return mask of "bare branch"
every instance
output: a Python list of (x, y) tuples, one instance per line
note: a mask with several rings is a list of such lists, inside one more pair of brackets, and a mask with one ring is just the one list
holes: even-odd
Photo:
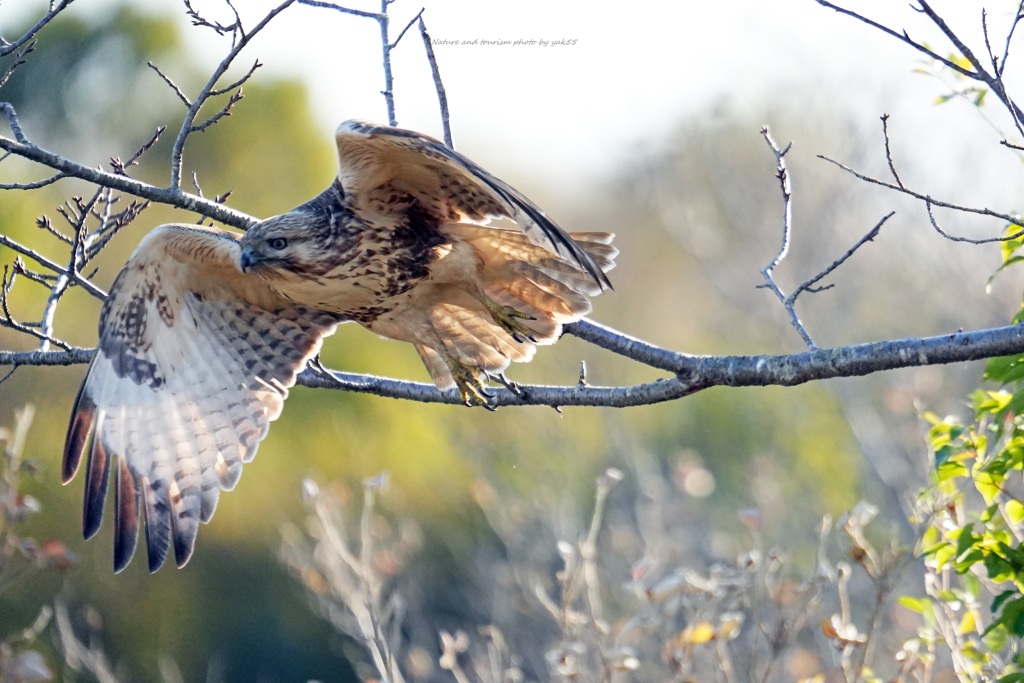
[[(170, 188), (180, 190), (184, 148), (189, 135), (208, 126), (226, 114), (226, 109), (230, 108), (231, 102), (222, 111), (197, 128), (195, 121), (200, 109), (214, 94), (217, 84), (237, 56), (260, 31), (264, 28), (279, 14), (297, 0), (285, 0), (268, 12), (263, 18), (251, 31), (242, 32), (240, 22), (236, 22), (237, 30), (233, 39), (233, 45), (227, 56), (216, 67), (207, 82), (193, 101), (184, 118), (173, 146), (171, 156), (171, 169)], [(201, 19), (185, 2), (194, 20)]]
[(57, 339), (52, 338), (44, 323), (28, 324), (15, 320), (9, 308), (8, 299), (17, 275), (24, 274), (34, 281), (49, 286), (47, 282), (41, 280), (28, 271), (20, 261), (16, 260), (13, 265), (13, 269), (9, 269), (7, 265), (4, 266), (2, 280), (0, 284), (0, 326), (8, 328), (40, 340), (39, 351), (48, 352), (50, 343), (66, 350), (69, 346)]
[[(1016, 325), (933, 337), (892, 340), (784, 355), (726, 356), (693, 356), (659, 348), (585, 320), (567, 326), (566, 332), (598, 346), (635, 360), (655, 359), (654, 366), (670, 365), (676, 376), (640, 385), (620, 387), (570, 386), (523, 386), (521, 397), (505, 389), (495, 389), (494, 404), (500, 406), (529, 405), (631, 407), (675, 400), (714, 386), (791, 386), (824, 379), (859, 376), (901, 368), (956, 363), (1024, 352), (1024, 328)], [(421, 402), (461, 405), (461, 400), (456, 391), (439, 391), (431, 384), (334, 371), (327, 375), (314, 369), (307, 369), (298, 377), (299, 386), (343, 390)], [(22, 352), (0, 351), (0, 366), (63, 366), (88, 363), (95, 350), (73, 348), (62, 352)]]
[(930, 213), (932, 206), (997, 218), (1023, 229), (1007, 236), (981, 239), (977, 240), (949, 235), (936, 226), (941, 234), (951, 240), (979, 244), (1012, 240), (1024, 235), (1024, 219), (984, 208), (981, 209), (954, 204), (935, 199), (930, 196), (912, 190), (906, 187), (889, 183), (861, 173), (841, 163), (823, 155), (818, 155), (819, 158), (833, 164), (857, 178), (866, 182), (900, 192), (924, 202)]
[(137, 165), (139, 159), (156, 144), (162, 134), (166, 130), (166, 126), (158, 126), (149, 140), (145, 143), (126, 161), (122, 162), (117, 158), (113, 158), (110, 163), (113, 170), (116, 174), (127, 176), (127, 168)]
[(826, 0), (816, 0), (818, 4), (854, 18), (903, 42), (954, 71), (975, 80), (979, 75), (940, 55), (924, 45), (915, 41), (905, 32), (899, 32), (857, 13), (834, 4)]
[[(900, 368), (963, 362), (1024, 352), (1024, 330), (1020, 325), (924, 338), (912, 338), (825, 349), (816, 349), (798, 354), (741, 356), (693, 356), (654, 347), (589, 321), (581, 321), (568, 326), (565, 331), (584, 340), (635, 360), (648, 356), (657, 359), (660, 365), (672, 365), (675, 377), (629, 387), (601, 387), (574, 385), (570, 387), (522, 386), (520, 396), (506, 389), (494, 389), (496, 406), (530, 405), (631, 407), (675, 400), (714, 386), (792, 386), (822, 379), (859, 376)], [(431, 385), (365, 375), (332, 372), (329, 377), (307, 368), (298, 378), (301, 386), (338, 389), (432, 403), (461, 404), (460, 396), (453, 390), (440, 392)], [(6, 364), (0, 352), (0, 365)]]
[(1024, 128), (1022, 124), (1024, 113), (1008, 95), (998, 69), (995, 70), (994, 75), (988, 73), (979, 59), (975, 56), (973, 52), (932, 8), (926, 0), (918, 0), (922, 10), (942, 32), (975, 69), (976, 73), (969, 77), (986, 83), (996, 94), (1004, 104), (1011, 116), (1018, 132), (1024, 137)]
[(422, 15), (426, 8), (422, 8), (407, 24), (402, 30), (394, 41), (389, 45), (390, 49), (396, 48), (408, 30), (419, 20), (421, 20)]
[(384, 97), (387, 111), (389, 126), (397, 126), (393, 88), (393, 77), (391, 65), (391, 45), (389, 41), (389, 17), (387, 12), (388, 0), (381, 0), (381, 11), (377, 17), (381, 38), (383, 73), (384, 71), (384, 89), (381, 93)]
[(776, 176), (779, 181), (783, 201), (782, 236), (779, 250), (771, 261), (760, 269), (765, 283), (759, 287), (768, 288), (779, 300), (786, 310), (792, 325), (810, 350), (816, 348), (814, 343), (795, 311), (794, 302), (795, 297), (785, 295), (774, 279), (774, 270), (786, 256), (790, 246), (792, 212), (791, 205), (791, 190), (785, 158), (793, 143), (788, 144), (784, 149), (780, 149), (765, 125), (760, 132), (775, 155), (777, 166)]
[(235, 22), (229, 25), (225, 25), (207, 19), (198, 13), (191, 5), (190, 0), (184, 0), (184, 4), (186, 9), (186, 14), (192, 19), (192, 25), (211, 29), (219, 35), (223, 35), (234, 34), (242, 29), (239, 15), (231, 3), (227, 2), (235, 17)]
[[(160, 188), (126, 176), (104, 172), (100, 170), (84, 166), (62, 156), (41, 148), (26, 140), (19, 127), (15, 134), (22, 139), (14, 140), (0, 135), (0, 148), (12, 153), (62, 172), (65, 176), (82, 179), (97, 185), (107, 187), (158, 203), (165, 204), (196, 212), (225, 224), (244, 230), (255, 222), (254, 218), (216, 202), (184, 192), (179, 188)], [(10, 105), (0, 102), (0, 109)]]
[(52, 3), (49, 11), (31, 28), (19, 38), (11, 42), (0, 39), (0, 56), (5, 56), (16, 50), (22, 45), (30, 40), (48, 23), (71, 4), (74, 0), (60, 0), (58, 3)]
[(25, 183), (0, 183), (0, 190), (32, 190), (41, 188), (52, 184), (67, 176), (63, 173), (58, 173), (42, 180)]
[(0, 76), (0, 89), (6, 84), (16, 69), (26, 63), (26, 59), (27, 55), (34, 51), (36, 44), (36, 40), (32, 40), (25, 44), (15, 57), (13, 61)]
[(853, 255), (858, 249), (868, 242), (873, 240), (879, 233), (884, 223), (890, 219), (896, 212), (891, 212), (886, 215), (866, 234), (857, 241), (847, 252), (825, 269), (818, 274), (801, 284), (787, 297), (787, 301), (793, 303), (800, 294), (805, 291), (822, 291), (819, 289), (814, 289), (814, 286), (822, 279), (834, 271)]
[(380, 21), (382, 14), (344, 7), (331, 2), (327, 2), (322, 0), (298, 0), (298, 4), (316, 8), (321, 8), (334, 10), (343, 13), (361, 17), (373, 19), (376, 21)]
[(210, 96), (220, 96), (239, 88), (250, 79), (257, 69), (261, 68), (264, 65), (256, 59), (253, 65), (244, 75), (229, 85), (222, 88), (211, 91)]
[(55, 228), (50, 220), (47, 216), (43, 215), (36, 219), (36, 226), (41, 229), (49, 233), (61, 241), (69, 245), (74, 241)]
[(46, 268), (58, 274), (71, 277), (75, 283), (95, 297), (102, 300), (106, 299), (106, 293), (86, 279), (76, 274), (68, 273), (66, 269), (34, 251), (18, 243), (0, 232), (0, 244), (9, 248), (35, 261)]
[(1018, 4), (1013, 23), (1007, 33), (1002, 59), (998, 66), (997, 75), (1001, 78), (1003, 75), (1009, 55), (1010, 44), (1016, 29), (1024, 17), (1024, 1)]
[(0, 102), (0, 111), (3, 111), (8, 120), (9, 126), (16, 139), (19, 143), (28, 144), (28, 140), (24, 134), (15, 110), (11, 104), (7, 102)]
[[(925, 45), (910, 38), (906, 31), (898, 32), (851, 10), (845, 9), (826, 0), (816, 0), (818, 4), (854, 18), (895, 38), (966, 78), (984, 83), (995, 92), (1010, 114), (1018, 133), (1024, 136), (1024, 128), (1022, 124), (1024, 113), (1009, 96), (1002, 81), (1001, 71), (997, 69), (994, 74), (990, 74), (973, 52), (931, 7), (926, 0), (918, 0), (921, 10), (943, 33), (975, 70), (967, 69), (950, 59), (943, 57)], [(1009, 34), (1011, 34), (1020, 19), (1018, 15)]]
[(419, 20), (419, 28), (427, 58), (431, 71), (440, 110), (444, 141), (447, 147), (454, 149), (450, 123), (450, 119), (446, 92), (439, 71), (431, 40), (422, 17), (422, 11)]
[(216, 113), (200, 124), (194, 125), (190, 128), (191, 132), (202, 132), (219, 121), (223, 118), (231, 115), (231, 108), (244, 98), (241, 88), (230, 97), (225, 105)]
[(881, 118), (882, 123), (886, 158), (890, 171), (900, 188), (905, 187), (895, 167), (890, 146), (890, 139), (888, 131), (888, 126), (889, 114), (883, 114)]
[(176, 83), (168, 76), (161, 71), (152, 61), (147, 61), (147, 65), (158, 74), (158, 75), (171, 89), (186, 107), (191, 107), (192, 103), (189, 99)]

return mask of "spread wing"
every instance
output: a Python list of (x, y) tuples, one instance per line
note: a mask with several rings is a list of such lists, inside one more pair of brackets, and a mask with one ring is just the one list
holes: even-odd
[(118, 572), (128, 564), (136, 547), (140, 516), (144, 514), (150, 571), (162, 566), (172, 542), (178, 567), (190, 558), (200, 521), (207, 522), (214, 512), (220, 489), (231, 490), (240, 478), (242, 464), (252, 459), (271, 422), (279, 416), (289, 386), (336, 325), (336, 317), (294, 305), (273, 293), (255, 277), (240, 272), (238, 239), (230, 233), (179, 225), (161, 226), (146, 236), (116, 279), (101, 313), (98, 352), (91, 363), (73, 409), (64, 452), (63, 477), (65, 484), (75, 475), (83, 455), (87, 455), (83, 524), (86, 539), (100, 528), (109, 475), (115, 478), (114, 568)]
[(408, 194), (426, 208), (448, 221), (485, 222), (491, 218), (506, 218), (515, 222), (531, 241), (580, 266), (603, 289), (611, 289), (611, 284), (599, 265), (568, 235), (520, 192), (437, 140), (416, 132), (349, 119), (335, 131), (340, 163), (339, 179), (346, 195), (361, 203), (360, 211), (372, 212), (394, 195)]

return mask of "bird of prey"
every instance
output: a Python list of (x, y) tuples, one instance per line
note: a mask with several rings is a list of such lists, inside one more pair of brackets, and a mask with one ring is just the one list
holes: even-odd
[[(405, 130), (350, 119), (335, 131), (341, 170), (335, 183), (308, 203), (253, 226), (242, 238), (242, 267), (287, 299), (346, 316), (382, 336), (413, 343), (438, 388), (457, 387), (464, 403), (487, 405), (486, 376), (501, 378), (510, 361), (524, 362), (532, 359), (536, 344), (551, 344), (560, 336), (562, 324), (580, 319), (592, 309), (589, 298), (612, 286), (604, 272), (613, 268), (616, 253), (610, 233), (566, 233), (518, 191), (431, 137)], [(490, 219), (506, 219), (514, 224), (506, 228), (488, 226)]]
[[(256, 224), (241, 236), (222, 230), (184, 225), (162, 225), (146, 235), (116, 278), (100, 315), (98, 347), (73, 408), (64, 451), (63, 480), (69, 482), (86, 456), (83, 531), (88, 539), (100, 529), (109, 476), (114, 475), (114, 570), (121, 571), (133, 557), (143, 517), (150, 572), (160, 569), (173, 545), (177, 566), (183, 566), (192, 554), (199, 523), (211, 520), (221, 489), (231, 490), (280, 411), (290, 386), (340, 322), (355, 321), (384, 336), (414, 343), (438, 387), (456, 386), (464, 403), (488, 405), (487, 376), (500, 377), (511, 361), (529, 361), (537, 344), (553, 343), (566, 322), (577, 320), (591, 310), (589, 298), (610, 286), (605, 275), (617, 253), (608, 233), (566, 233), (518, 191), (432, 138), (402, 129), (348, 120), (336, 132), (341, 171), (336, 181), (320, 195), (291, 211)], [(487, 226), (490, 218), (507, 219), (508, 226)]]

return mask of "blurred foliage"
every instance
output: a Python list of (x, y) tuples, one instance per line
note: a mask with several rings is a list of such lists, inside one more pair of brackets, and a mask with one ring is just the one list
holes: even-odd
[[(926, 598), (905, 597), (901, 604), (922, 615), (921, 642), (945, 642), (954, 654), (954, 663), (965, 680), (1020, 681), (1024, 675), (1024, 650), (1020, 649), (1024, 630), (1024, 488), (1021, 480), (1024, 464), (1024, 357), (1017, 355), (988, 360), (983, 378), (996, 386), (976, 389), (971, 398), (974, 419), (968, 423), (926, 412), (934, 469), (933, 484), (918, 497), (919, 521), (927, 526), (920, 545), (926, 566)], [(1020, 262), (1019, 226), (1009, 225), (1002, 246), (1003, 263), (998, 272)], [(1024, 308), (1013, 320), (1018, 324), (1024, 321)]]
[[(98, 632), (126, 679), (155, 680), (170, 659), (184, 680), (350, 680), (365, 655), (307, 608), (304, 589), (321, 611), (326, 584), (308, 571), (293, 581), (274, 555), (282, 526), (306, 530), (301, 483), (312, 474), (342, 503), (358, 498), (359, 482), (387, 470), (391, 480), (387, 511), (373, 517), (373, 533), (398, 540), (375, 560), (387, 586), (399, 590), (407, 617), (402, 626), (420, 670), (436, 676), (439, 655), (453, 672), (462, 630), (499, 622), (509, 641), (533, 638), (535, 651), (561, 632), (529, 595), (506, 597), (518, 567), (542, 576), (554, 595), (560, 540), (572, 543), (593, 511), (593, 480), (612, 465), (627, 475), (611, 495), (603, 539), (615, 552), (610, 581), (626, 584), (647, 542), (657, 546), (660, 578), (685, 565), (705, 574), (718, 561), (743, 574), (737, 558), (750, 548), (752, 518), (760, 555), (782, 540), (793, 557), (773, 579), (787, 586), (816, 561), (820, 538), (806, 520), (851, 509), (859, 499), (911, 486), (918, 441), (910, 395), (950, 396), (946, 380), (916, 385), (930, 370), (880, 380), (894, 407), (864, 413), (870, 379), (784, 389), (712, 390), (676, 403), (634, 410), (525, 408), (488, 412), (297, 388), (235, 493), (224, 495), (187, 568), (148, 575), (140, 562), (112, 576), (110, 524), (88, 545), (79, 540), (80, 482), (62, 490), (57, 475), (67, 416), (84, 368), (22, 368), (0, 387), (0, 425), (28, 401), (37, 405), (36, 426), (25, 450), (41, 463), (39, 476), (23, 486), (44, 508), (24, 524), (32, 537), (61, 539), (81, 560), (65, 577), (42, 571), (22, 578), (18, 592), (0, 593), (0, 641), (20, 631), (59, 596), (70, 608), (72, 631)], [(595, 318), (670, 348), (716, 353), (791, 350), (798, 340), (754, 289), (758, 266), (774, 251), (778, 206), (770, 156), (755, 133), (762, 120), (719, 111), (707, 119), (683, 123), (677, 137), (656, 150), (641, 150), (618, 178), (574, 206), (550, 188), (523, 188), (570, 229), (616, 230), (623, 255), (612, 277), (619, 289), (596, 302)], [(15, 104), (30, 137), (83, 163), (104, 164), (110, 156), (128, 157), (162, 124), (169, 128), (135, 172), (156, 185), (167, 183), (167, 158), (183, 105), (144, 63), (150, 59), (189, 93), (213, 65), (185, 47), (177, 19), (140, 14), (126, 4), (105, 15), (65, 13), (42, 33), (36, 50), (0, 93)], [(194, 172), (207, 197), (232, 191), (228, 203), (257, 217), (280, 213), (314, 195), (332, 180), (335, 163), (330, 131), (318, 130), (302, 85), (257, 73), (231, 117), (189, 140), (184, 178)], [(968, 306), (923, 276), (942, 258), (916, 246), (897, 248), (856, 259), (837, 276), (840, 287), (806, 305), (827, 338), (849, 341), (899, 330), (905, 335), (955, 318)], [(834, 180), (807, 177), (796, 199), (802, 221), (836, 228), (799, 241), (788, 264), (795, 280), (843, 251), (862, 226), (873, 224), (869, 203)], [(518, 382), (573, 384), (583, 359), (595, 385), (651, 380), (655, 373), (567, 338), (513, 373)], [(426, 380), (412, 346), (381, 341), (363, 329), (345, 325), (325, 346), (323, 360), (330, 367)], [(0, 230), (52, 256), (63, 246), (34, 227), (85, 187), (65, 180), (40, 192), (0, 192)], [(168, 221), (196, 221), (192, 214), (153, 205), (105, 250), (96, 283), (107, 286), (146, 228)], [(72, 291), (57, 323), (63, 339), (93, 346), (99, 302)], [(782, 129), (799, 127), (807, 153), (828, 139), (805, 113), (770, 112)], [(699, 639), (710, 610), (685, 637), (683, 611), (664, 618), (665, 634), (682, 648)], [(903, 419), (880, 446), (847, 420), (866, 413), (871, 420)], [(38, 315), (46, 291), (25, 282), (15, 292), (16, 315)], [(873, 453), (906, 469), (888, 479), (862, 458)], [(0, 329), (0, 347), (26, 350), (35, 343)], [(518, 665), (539, 678), (547, 668), (542, 650)], [(619, 593), (607, 597), (610, 610), (636, 599)], [(899, 311), (909, 299), (922, 314), (909, 321)], [(9, 161), (2, 172), (22, 173), (29, 167)], [(452, 635), (443, 650), (437, 641), (440, 630)], [(495, 168), (515, 186), (518, 174)], [(950, 276), (961, 295), (965, 282)], [(790, 162), (801, 173), (798, 151)], [(0, 248), (0, 265), (12, 258)]]

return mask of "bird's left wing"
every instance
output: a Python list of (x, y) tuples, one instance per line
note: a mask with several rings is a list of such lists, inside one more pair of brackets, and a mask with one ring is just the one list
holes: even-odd
[(125, 568), (136, 548), (140, 516), (144, 514), (150, 571), (160, 568), (172, 543), (179, 567), (191, 556), (199, 523), (210, 520), (221, 490), (234, 488), (244, 463), (252, 459), (271, 422), (279, 416), (289, 386), (337, 323), (336, 317), (294, 305), (273, 293), (255, 277), (240, 272), (238, 238), (230, 233), (181, 225), (160, 226), (145, 237), (115, 280), (101, 315), (98, 348), (76, 400), (65, 445), (63, 473), (65, 484), (75, 475), (84, 454), (87, 458), (83, 526), (86, 539), (100, 528), (109, 474), (115, 479), (114, 571)]
[(491, 218), (507, 218), (515, 222), (532, 242), (579, 266), (591, 276), (601, 289), (611, 289), (610, 282), (602, 270), (580, 246), (539, 208), (517, 190), (434, 138), (413, 131), (355, 120), (342, 122), (335, 134), (340, 163), (339, 179), (346, 196), (361, 204), (363, 211), (379, 211), (391, 194), (406, 193), (444, 220), (478, 222)]

